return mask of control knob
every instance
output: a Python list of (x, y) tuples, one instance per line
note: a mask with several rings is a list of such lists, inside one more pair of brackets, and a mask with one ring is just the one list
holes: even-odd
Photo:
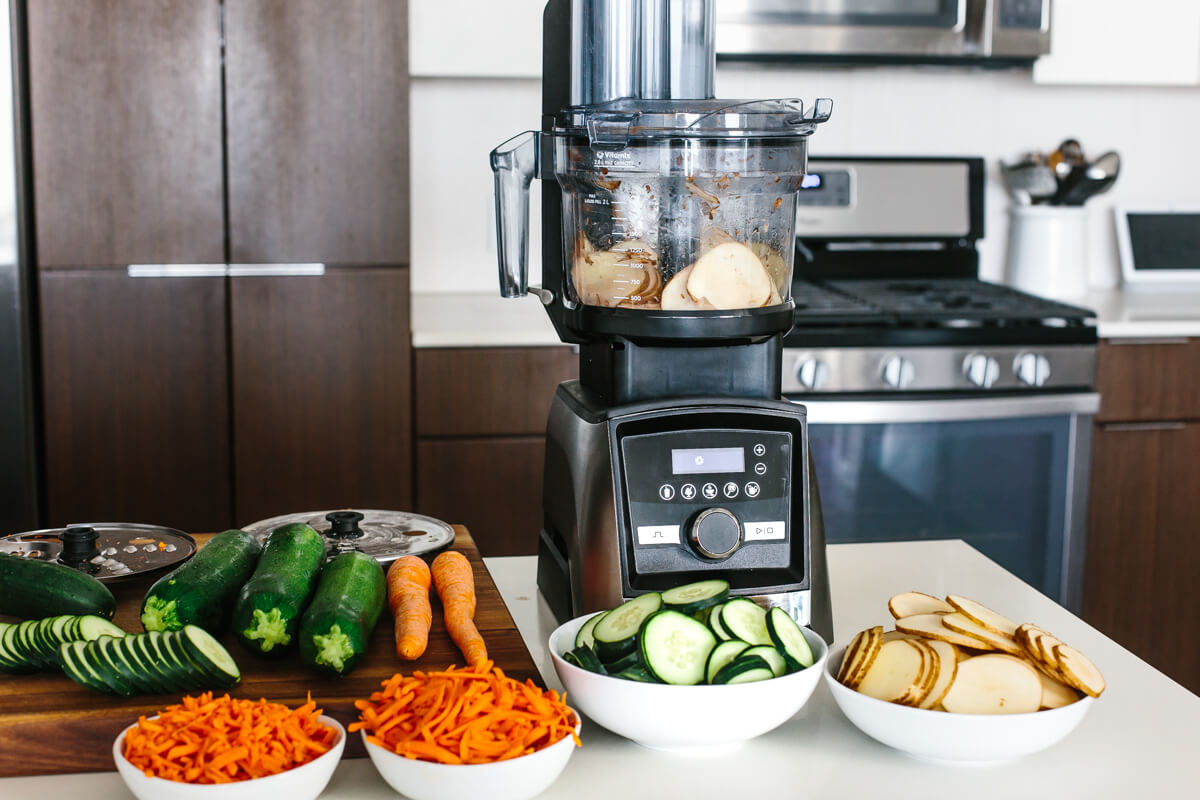
[(962, 369), (964, 376), (970, 384), (980, 388), (989, 388), (995, 383), (999, 376), (999, 365), (996, 359), (983, 353), (970, 353), (963, 361)]
[(688, 536), (689, 543), (695, 552), (705, 559), (718, 560), (728, 558), (740, 547), (742, 536), (742, 528), (736, 516), (729, 510), (722, 508), (708, 508), (698, 514), (691, 524)]
[(1048, 359), (1043, 355), (1032, 352), (1021, 352), (1014, 358), (1013, 371), (1020, 382), (1030, 387), (1040, 387), (1044, 385), (1050, 376), (1050, 365)]
[(911, 361), (901, 356), (888, 356), (883, 363), (881, 373), (882, 380), (888, 386), (895, 389), (903, 389), (913, 382), (915, 375), (915, 370)]
[(829, 367), (823, 360), (812, 358), (807, 358), (799, 361), (796, 368), (796, 377), (801, 386), (808, 390), (813, 391), (819, 390), (827, 384), (829, 376)]

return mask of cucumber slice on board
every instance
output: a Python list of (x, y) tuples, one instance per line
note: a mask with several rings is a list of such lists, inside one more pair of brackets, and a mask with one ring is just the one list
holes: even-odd
[(637, 648), (639, 630), (646, 619), (662, 607), (662, 598), (658, 592), (650, 592), (631, 599), (606, 613), (593, 630), (596, 652), (602, 661), (614, 662)]
[(747, 598), (736, 598), (722, 605), (720, 613), (721, 624), (731, 636), (753, 645), (772, 645), (766, 625), (767, 611)]
[(87, 643), (81, 640), (74, 640), (63, 645), (60, 649), (59, 657), (66, 675), (78, 684), (102, 693), (113, 694), (112, 690), (84, 660), (82, 650), (87, 647)]
[(230, 687), (240, 683), (241, 672), (231, 655), (218, 641), (203, 629), (193, 625), (186, 625), (178, 636), (185, 650), (191, 659), (221, 680), (224, 686)]
[(133, 686), (121, 676), (119, 672), (107, 662), (103, 655), (99, 639), (85, 643), (87, 645), (80, 651), (83, 660), (99, 678), (113, 693), (125, 697), (133, 696), (136, 692)]
[(576, 634), (575, 643), (575, 648), (584, 647), (594, 650), (595, 645), (593, 631), (595, 627), (605, 615), (608, 612), (599, 612), (587, 620)]
[(122, 637), (126, 635), (125, 631), (109, 621), (97, 616), (87, 615), (79, 617), (77, 638), (89, 641), (95, 640), (105, 635), (116, 637)]
[(662, 592), (662, 599), (665, 607), (693, 616), (703, 611), (726, 601), (729, 596), (730, 585), (726, 580), (712, 579), (682, 585)]
[(153, 693), (156, 689), (146, 679), (141, 672), (130, 664), (116, 645), (119, 640), (113, 637), (106, 636), (97, 640), (96, 645), (99, 649), (103, 659), (111, 667), (139, 694)]
[(689, 616), (673, 610), (661, 610), (646, 618), (639, 635), (642, 659), (648, 672), (663, 682), (678, 685), (694, 685), (704, 681), (706, 665), (710, 654), (717, 643), (716, 637), (706, 625)]
[(737, 640), (726, 640), (718, 643), (711, 652), (705, 667), (705, 679), (708, 684), (713, 683), (714, 678), (721, 669), (751, 647), (747, 643)]
[(815, 658), (810, 646), (802, 630), (788, 613), (781, 608), (775, 607), (767, 613), (766, 626), (771, 642), (788, 663), (792, 671), (809, 667), (814, 663)]

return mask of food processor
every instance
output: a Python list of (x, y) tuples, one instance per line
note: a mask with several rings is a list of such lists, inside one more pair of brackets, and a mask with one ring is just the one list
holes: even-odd
[[(714, 99), (713, 0), (550, 0), (544, 11), (542, 124), (493, 150), (501, 295), (538, 295), (562, 340), (580, 348), (580, 378), (558, 386), (548, 421), (544, 483), (544, 524), (538, 539), (538, 586), (559, 619), (614, 606), (639, 594), (711, 577), (729, 580), (732, 593), (782, 608), (830, 640), (832, 636), (823, 529), (803, 407), (780, 399), (781, 339), (794, 319), (791, 287), (797, 195), (805, 175), (808, 136), (831, 114), (829, 99), (808, 107), (798, 99), (738, 101)], [(528, 286), (529, 189), (534, 177), (542, 181), (542, 286)]]

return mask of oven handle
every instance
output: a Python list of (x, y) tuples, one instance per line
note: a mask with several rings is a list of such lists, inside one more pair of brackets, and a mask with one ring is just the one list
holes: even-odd
[(968, 421), (1066, 415), (1094, 415), (1099, 409), (1099, 395), (1091, 392), (952, 399), (813, 400), (788, 398), (806, 407), (808, 424), (878, 424)]

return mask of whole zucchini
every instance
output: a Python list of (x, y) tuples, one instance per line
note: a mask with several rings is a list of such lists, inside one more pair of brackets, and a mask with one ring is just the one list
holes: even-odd
[(252, 577), (242, 586), (234, 608), (232, 627), (244, 645), (258, 654), (279, 653), (285, 650), (296, 634), (301, 614), (314, 593), (325, 557), (325, 538), (308, 525), (300, 523), (283, 526), (272, 531), (265, 544)]
[(78, 570), (57, 563), (0, 553), (0, 613), (23, 618), (42, 618), (60, 615), (96, 615), (110, 620), (114, 615), (116, 603), (112, 592), (96, 578)]
[(346, 675), (355, 668), (365, 654), (371, 634), (386, 602), (386, 585), (384, 571), (375, 558), (355, 551), (338, 555), (325, 566), (312, 602), (302, 616), (299, 635), (299, 647), (302, 661), (316, 671), (339, 675)]
[(142, 604), (141, 621), (146, 631), (180, 630), (187, 624), (195, 625), (217, 636), (227, 629), (233, 605), (241, 586), (251, 576), (262, 548), (255, 538), (240, 530), (229, 530), (215, 535), (186, 562), (160, 579), (151, 587)]

